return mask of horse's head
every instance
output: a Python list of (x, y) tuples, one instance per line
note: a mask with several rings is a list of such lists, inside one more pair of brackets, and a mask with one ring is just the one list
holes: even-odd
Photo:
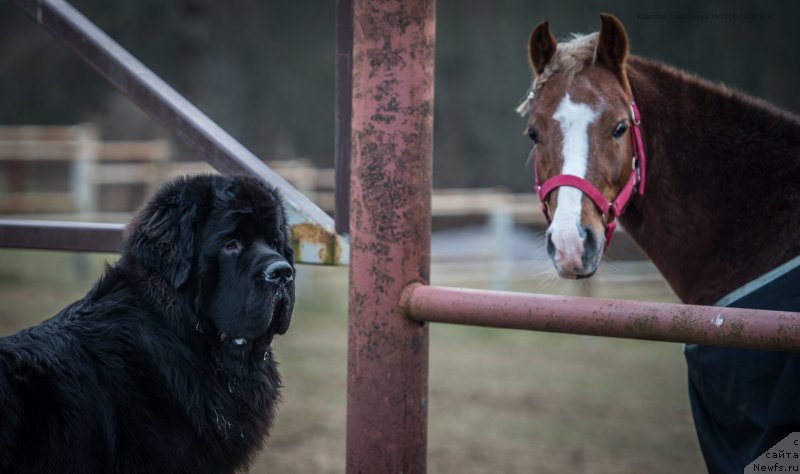
[(576, 37), (566, 43), (556, 43), (547, 21), (540, 24), (532, 31), (529, 44), (529, 61), (535, 77), (530, 94), (517, 111), (529, 115), (527, 133), (535, 143), (534, 162), (537, 189), (549, 224), (546, 236), (548, 253), (560, 276), (566, 278), (584, 278), (594, 274), (615, 226), (614, 218), (619, 214), (636, 187), (641, 190), (631, 137), (634, 122), (631, 91), (625, 71), (628, 48), (627, 36), (621, 23), (613, 16), (603, 14), (600, 32)]

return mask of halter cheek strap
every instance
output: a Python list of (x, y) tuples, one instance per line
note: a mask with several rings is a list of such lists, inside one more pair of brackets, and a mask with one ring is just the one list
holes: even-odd
[(611, 202), (606, 199), (600, 190), (584, 179), (573, 175), (563, 174), (555, 176), (541, 184), (538, 174), (538, 162), (539, 156), (537, 152), (534, 163), (535, 184), (542, 211), (549, 226), (552, 219), (546, 202), (550, 193), (559, 187), (564, 186), (576, 188), (591, 199), (605, 220), (605, 240), (604, 253), (607, 249), (616, 228), (616, 217), (622, 214), (633, 194), (643, 195), (645, 188), (645, 155), (640, 126), (641, 115), (635, 102), (631, 102), (631, 119), (632, 123), (631, 136), (633, 154), (632, 163), (632, 171), (627, 182)]

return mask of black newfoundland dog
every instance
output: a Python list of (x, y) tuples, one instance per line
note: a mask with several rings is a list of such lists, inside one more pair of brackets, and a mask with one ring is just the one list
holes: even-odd
[(41, 325), (0, 340), (0, 472), (41, 473), (224, 473), (245, 469), (265, 439), (273, 417), (280, 382), (270, 345), (274, 335), (287, 331), (294, 303), (293, 260), (281, 199), (277, 192), (253, 178), (203, 176), (177, 180), (165, 186), (134, 218), (128, 228), (124, 253), (87, 295)]

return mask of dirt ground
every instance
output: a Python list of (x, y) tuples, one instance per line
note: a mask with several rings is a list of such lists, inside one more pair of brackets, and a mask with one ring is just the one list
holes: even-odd
[[(436, 325), (430, 328), (430, 381), (428, 471), (432, 473), (675, 473), (705, 472), (687, 406), (685, 367), (680, 345), (674, 344), (528, 332)], [(251, 473), (335, 473), (344, 472), (346, 389), (346, 269), (303, 266), (299, 268), (298, 301), (290, 332), (274, 342), (285, 385), (273, 434), (251, 468)], [(75, 258), (69, 254), (0, 251), (0, 336), (43, 320), (84, 293), (100, 268), (101, 256), (91, 256), (87, 279), (74, 276)], [(433, 269), (433, 283), (448, 284), (452, 269)], [(672, 300), (668, 291), (657, 298)], [(477, 280), (472, 286), (488, 285)]]

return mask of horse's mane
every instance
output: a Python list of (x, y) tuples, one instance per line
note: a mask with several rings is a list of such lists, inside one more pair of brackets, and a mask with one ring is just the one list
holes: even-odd
[(536, 76), (528, 93), (523, 101), (516, 110), (521, 116), (528, 113), (534, 100), (545, 84), (552, 76), (562, 73), (567, 74), (570, 79), (594, 61), (598, 36), (598, 32), (583, 35), (574, 33), (568, 41), (558, 43), (555, 53), (542, 72)]

